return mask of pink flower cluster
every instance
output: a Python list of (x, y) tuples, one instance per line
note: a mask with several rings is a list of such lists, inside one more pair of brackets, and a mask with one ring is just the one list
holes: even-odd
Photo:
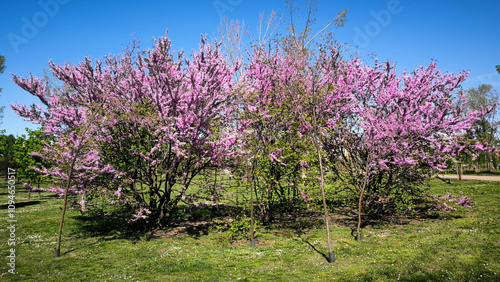
[[(459, 206), (468, 208), (472, 208), (474, 204), (471, 198), (470, 197), (454, 195), (449, 193), (448, 193), (444, 196), (438, 197), (434, 196), (430, 196), (430, 198), (434, 200), (436, 203), (428, 210), (435, 211), (444, 211), (449, 213), (451, 211), (456, 211), (457, 209), (453, 206)], [(458, 201), (456, 200), (459, 199)]]

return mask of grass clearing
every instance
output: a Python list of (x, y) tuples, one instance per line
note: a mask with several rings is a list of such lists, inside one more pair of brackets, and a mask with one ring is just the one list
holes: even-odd
[(442, 281), (498, 281), (500, 277), (500, 183), (475, 181), (451, 181), (451, 186), (434, 179), (430, 181), (432, 195), (442, 196), (446, 193), (472, 195), (476, 208), (441, 214), (436, 218), (415, 218), (404, 224), (382, 224), (366, 226), (363, 230), (363, 240), (359, 242), (354, 241), (347, 226), (331, 224), (332, 245), (336, 256), (336, 262), (330, 265), (325, 258), (327, 253), (326, 236), (321, 219), (288, 218), (289, 224), (258, 228), (257, 247), (252, 250), (248, 241), (242, 240), (229, 243), (220, 234), (205, 226), (173, 232), (168, 230), (151, 233), (126, 234), (121, 232), (95, 233), (89, 232), (88, 227), (92, 227), (91, 219), (84, 223), (88, 228), (83, 227), (80, 212), (68, 210), (65, 223), (60, 258), (53, 257), (62, 204), (62, 200), (43, 192), (40, 200), (32, 194), (32, 201), (27, 202), (27, 193), (18, 185), (16, 197), (16, 275), (8, 273), (8, 257), (10, 248), (7, 244), (10, 233), (7, 227), (7, 191), (5, 182), (1, 182), (0, 199), (0, 244), (2, 248), (0, 275), (2, 281), (117, 281), (121, 280), (144, 281), (226, 281), (239, 280), (246, 281), (265, 280), (288, 281)]

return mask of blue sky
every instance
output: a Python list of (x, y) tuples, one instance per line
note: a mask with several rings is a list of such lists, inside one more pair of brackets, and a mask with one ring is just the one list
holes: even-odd
[[(96, 59), (108, 54), (119, 54), (134, 38), (141, 40), (142, 49), (150, 47), (152, 38), (164, 35), (167, 28), (175, 50), (182, 49), (188, 54), (198, 46), (200, 35), (215, 36), (221, 17), (225, 15), (230, 19), (244, 20), (250, 31), (256, 33), (260, 12), (269, 13), (273, 10), (285, 15), (285, 0), (226, 0), (150, 1), (126, 0), (117, 1), (73, 0), (26, 0), (22, 1), (3, 1), (0, 13), (0, 54), (6, 57), (6, 70), (0, 77), (0, 105), (6, 106), (3, 122), (0, 127), (10, 134), (19, 135), (25, 133), (24, 127), (34, 128), (30, 123), (22, 121), (10, 108), (11, 103), (31, 104), (40, 102), (12, 82), (10, 72), (26, 77), (30, 72), (40, 77), (47, 68), (49, 59), (61, 64), (66, 62), (77, 63), (87, 56)], [(435, 59), (443, 72), (459, 73), (463, 70), (470, 70), (469, 79), (461, 85), (467, 89), (487, 82), (500, 92), (500, 74), (495, 73), (495, 65), (500, 65), (500, 0), (469, 1), (457, 0), (428, 1), (424, 0), (319, 0), (316, 30), (320, 28), (344, 9), (348, 9), (346, 26), (336, 31), (338, 41), (352, 45), (351, 51), (357, 44), (362, 52), (372, 52), (381, 60), (390, 59), (398, 64), (398, 70), (412, 70)]]

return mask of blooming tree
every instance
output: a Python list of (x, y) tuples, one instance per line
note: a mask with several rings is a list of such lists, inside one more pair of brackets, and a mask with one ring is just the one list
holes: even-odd
[(242, 116), (250, 121), (245, 138), (245, 144), (253, 159), (252, 172), (256, 189), (261, 195), (260, 203), (262, 211), (271, 210), (274, 204), (283, 210), (294, 207), (298, 199), (307, 203), (313, 200), (309, 193), (317, 188), (316, 167), (320, 173), (319, 181), (323, 202), (328, 239), (329, 261), (334, 263), (334, 255), (331, 249), (328, 222), (328, 216), (324, 188), (324, 170), (322, 164), (322, 149), (318, 139), (319, 128), (323, 128), (325, 120), (317, 115), (323, 110), (330, 114), (329, 118), (338, 114), (345, 105), (341, 103), (344, 93), (334, 92), (330, 73), (335, 66), (336, 60), (327, 61), (326, 57), (339, 55), (324, 51), (318, 55), (301, 51), (300, 44), (293, 48), (290, 43), (287, 50), (298, 52), (283, 51), (278, 47), (274, 50), (265, 50), (259, 46), (255, 48), (243, 80), (245, 92), (245, 98), (242, 106), (244, 110)]
[[(377, 62), (374, 67), (365, 66), (358, 60), (341, 61), (331, 75), (336, 91), (348, 94), (348, 107), (339, 115), (332, 117), (326, 124), (322, 137), (323, 148), (327, 153), (330, 160), (332, 170), (340, 179), (354, 187), (359, 197), (357, 234), (359, 239), (361, 222), (362, 206), (388, 201), (390, 197), (402, 197), (416, 193), (415, 184), (422, 184), (429, 169), (442, 170), (445, 166), (446, 160), (467, 148), (466, 141), (466, 134), (478, 117), (478, 112), (470, 112), (466, 111), (463, 93), (459, 91), (460, 83), (466, 79), (467, 73), (456, 75), (449, 73), (442, 75), (433, 61), (428, 67), (421, 67), (410, 74), (406, 72), (398, 76), (394, 65), (389, 62), (381, 64)], [(323, 111), (325, 118), (331, 114), (327, 111)], [(363, 202), (365, 194), (369, 196), (367, 202)], [(474, 147), (481, 147), (478, 143)]]
[[(234, 128), (231, 78), (238, 67), (226, 64), (219, 50), (219, 44), (209, 45), (205, 37), (191, 61), (180, 52), (176, 55), (171, 49), (170, 41), (166, 36), (155, 40), (155, 46), (146, 52), (136, 52), (136, 44), (119, 57), (107, 56), (104, 61), (87, 59), (75, 66), (50, 64), (53, 74), (64, 83), (57, 91), (50, 91), (43, 81), (35, 77), (25, 78), (13, 77), (16, 83), (40, 99), (45, 107), (34, 105), (29, 109), (23, 105), (13, 105), (14, 111), (34, 123), (43, 124), (45, 132), (55, 136), (55, 143), (45, 145), (43, 156), (52, 159), (55, 164), (51, 169), (39, 169), (45, 174), (54, 175), (63, 180), (69, 177), (67, 167), (73, 159), (75, 163), (74, 185), (70, 189), (76, 193), (85, 193), (86, 198), (81, 199), (82, 210), (96, 205), (91, 201), (105, 196), (111, 204), (124, 204), (135, 212), (134, 219), (144, 219), (152, 226), (163, 226), (169, 222), (179, 202), (186, 197), (186, 192), (193, 178), (207, 166), (218, 165), (222, 158), (234, 155), (238, 129)], [(61, 192), (60, 187), (54, 187), (53, 191)]]
[[(90, 134), (91, 128), (96, 126), (96, 114), (102, 107), (104, 101), (100, 102), (96, 108), (95, 99), (89, 104), (85, 99), (85, 93), (103, 94), (102, 89), (93, 84), (81, 89), (76, 89), (67, 84), (62, 87), (51, 88), (48, 82), (32, 75), (28, 78), (21, 78), (14, 75), (12, 80), (22, 88), (40, 99), (43, 105), (34, 104), (29, 108), (25, 105), (12, 105), (13, 110), (20, 116), (33, 123), (42, 125), (43, 131), (48, 138), (42, 140), (42, 151), (30, 153), (36, 157), (40, 157), (43, 163), (41, 167), (31, 167), (35, 172), (47, 176), (54, 177), (54, 185), (47, 190), (55, 192), (60, 195), (64, 195), (64, 202), (62, 210), (56, 247), (54, 251), (55, 258), (59, 256), (62, 231), (67, 204), (68, 193), (74, 193), (81, 194), (85, 187), (91, 186), (99, 175), (113, 172), (112, 167), (98, 163), (98, 154), (95, 149), (94, 140)], [(55, 75), (63, 81), (82, 77), (74, 74), (70, 77), (58, 71), (59, 67), (50, 62), (51, 67)], [(88, 120), (87, 113), (97, 110)], [(96, 82), (100, 77), (91, 77)], [(90, 60), (85, 61), (89, 64)]]
[(309, 200), (307, 193), (300, 188), (307, 169), (314, 158), (310, 158), (311, 146), (310, 141), (307, 137), (309, 128), (305, 126), (306, 122), (303, 118), (304, 104), (307, 95), (302, 78), (305, 68), (302, 61), (277, 50), (267, 51), (255, 46), (249, 65), (243, 78), (240, 82), (244, 85), (244, 98), (242, 102), (241, 119), (247, 121), (248, 127), (244, 134), (245, 148), (250, 155), (257, 199), (261, 216), (267, 220), (272, 220), (273, 213), (277, 211), (277, 207), (284, 209), (293, 207), (298, 200)]

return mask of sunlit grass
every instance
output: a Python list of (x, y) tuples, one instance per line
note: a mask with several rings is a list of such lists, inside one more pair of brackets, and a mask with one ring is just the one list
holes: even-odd
[(3, 221), (0, 232), (0, 240), (2, 248), (0, 275), (2, 281), (119, 281), (123, 280), (142, 281), (185, 281), (202, 280), (206, 281), (255, 280), (300, 281), (432, 281), (494, 281), (500, 279), (500, 217), (500, 183), (473, 181), (452, 182), (451, 186), (437, 180), (431, 180), (431, 193), (439, 197), (447, 193), (472, 195), (475, 203), (475, 209), (462, 209), (456, 212), (441, 213), (439, 217), (413, 219), (403, 225), (372, 225), (364, 228), (362, 242), (353, 241), (348, 227), (332, 224), (331, 229), (336, 262), (332, 264), (328, 263), (324, 256), (327, 252), (326, 235), (320, 219), (311, 219), (311, 224), (302, 224), (298, 218), (296, 223), (286, 226), (273, 225), (259, 228), (257, 235), (257, 247), (252, 250), (248, 241), (243, 240), (227, 244), (216, 231), (208, 230), (207, 234), (198, 234), (183, 232), (170, 235), (158, 231), (155, 236), (149, 233), (125, 234), (117, 232), (91, 236), (82, 226), (80, 214), (72, 209), (68, 211), (64, 228), (61, 257), (55, 259), (53, 254), (62, 204), (62, 200), (43, 192), (40, 201), (33, 193), (31, 202), (27, 203), (27, 193), (19, 187), (16, 196), (16, 264), (17, 274), (13, 275), (7, 272), (8, 239), (9, 233), (6, 227), (7, 210), (5, 205), (7, 201), (6, 187), (3, 181), (0, 192), (0, 217)]

